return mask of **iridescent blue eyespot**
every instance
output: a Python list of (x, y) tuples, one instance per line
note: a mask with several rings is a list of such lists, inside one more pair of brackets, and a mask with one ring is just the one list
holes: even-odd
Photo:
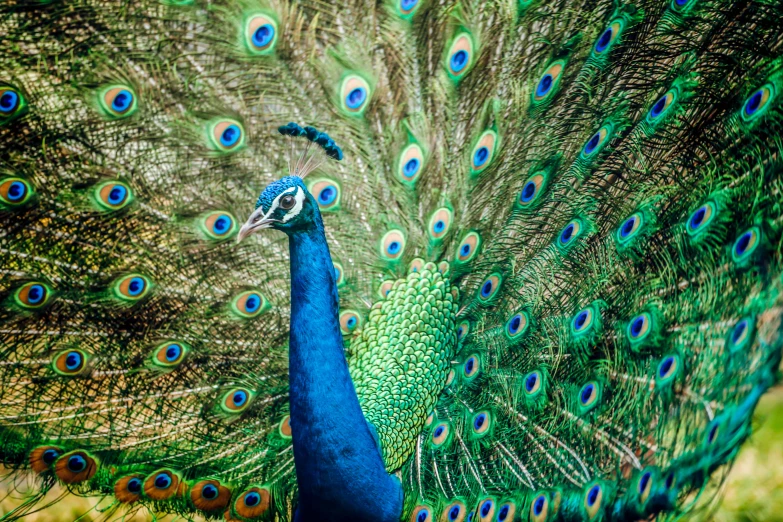
[(716, 205), (711, 201), (709, 201), (694, 211), (689, 218), (686, 230), (689, 235), (693, 236), (697, 235), (708, 227), (716, 216)]
[(483, 166), (489, 158), (490, 154), (488, 148), (484, 146), (482, 146), (475, 152), (474, 157), (474, 164), (478, 167)]
[(51, 448), (44, 451), (42, 455), (43, 462), (49, 465), (55, 462), (60, 455), (60, 452), (52, 448)]
[(481, 285), (479, 289), (478, 298), (482, 303), (488, 303), (498, 292), (503, 280), (501, 274), (494, 273), (487, 277)]
[(748, 122), (757, 118), (766, 112), (775, 96), (776, 92), (774, 84), (768, 83), (757, 90), (746, 100), (741, 111), (741, 116), (744, 121)]
[(220, 136), (220, 143), (225, 147), (231, 147), (236, 144), (240, 140), (241, 132), (238, 126), (233, 124), (226, 127), (223, 131)]
[(467, 379), (471, 379), (477, 375), (479, 371), (480, 367), (479, 358), (475, 355), (471, 355), (465, 362), (463, 366), (463, 374)]
[(562, 230), (559, 236), (559, 243), (561, 247), (565, 247), (569, 245), (581, 234), (582, 228), (582, 222), (578, 219), (574, 219), (565, 226)]
[(671, 355), (662, 359), (657, 368), (657, 376), (656, 385), (661, 386), (668, 384), (678, 375), (680, 367), (680, 358), (676, 355)]
[(277, 41), (277, 26), (275, 21), (270, 17), (264, 14), (257, 14), (247, 18), (244, 28), (244, 39), (247, 50), (253, 55), (262, 55), (271, 53)]
[(601, 35), (594, 46), (594, 50), (595, 54), (601, 54), (611, 47), (611, 46), (618, 38), (623, 28), (623, 23), (619, 20), (614, 20), (609, 26)]
[(356, 87), (350, 91), (346, 97), (345, 101), (347, 106), (351, 109), (357, 109), (363, 104), (367, 97), (367, 90), (363, 87)]
[(119, 112), (124, 112), (132, 105), (133, 101), (133, 95), (130, 91), (126, 89), (121, 89), (115, 96), (112, 102), (111, 106), (114, 111)]
[(553, 94), (556, 90), (563, 72), (565, 66), (565, 62), (561, 60), (551, 64), (542, 75), (536, 85), (533, 95), (533, 102), (541, 102)]
[(465, 50), (460, 50), (453, 54), (450, 60), (450, 64), (451, 68), (454, 72), (459, 73), (468, 64), (469, 60), (469, 53)]
[(166, 489), (171, 486), (172, 480), (168, 473), (159, 473), (154, 480), (154, 484), (156, 488), (161, 489)]
[(215, 150), (221, 152), (231, 152), (239, 150), (245, 144), (245, 137), (242, 125), (238, 121), (229, 119), (217, 119), (208, 123), (208, 136), (211, 147)]
[(267, 46), (273, 39), (275, 34), (275, 28), (270, 24), (263, 24), (257, 28), (253, 34), (252, 39), (253, 46), (259, 48), (263, 48)]
[(410, 15), (414, 10), (418, 4), (420, 0), (400, 0), (400, 5), (399, 3), (400, 10), (403, 15)]
[(449, 74), (453, 79), (457, 80), (464, 76), (469, 69), (472, 63), (473, 43), (471, 36), (467, 33), (460, 33), (454, 39), (451, 44), (447, 55), (446, 68)]
[(738, 321), (729, 332), (727, 342), (727, 346), (730, 352), (734, 353), (740, 350), (747, 348), (754, 339), (755, 327), (755, 321), (751, 318), (747, 317)]
[(74, 473), (79, 473), (85, 470), (87, 466), (87, 462), (85, 458), (80, 455), (74, 455), (68, 458), (67, 465), (68, 470)]
[(582, 412), (586, 412), (596, 406), (601, 396), (601, 389), (599, 385), (596, 381), (590, 381), (583, 386), (580, 390), (578, 396), (579, 397), (580, 409)]
[(249, 507), (253, 507), (257, 505), (261, 501), (261, 497), (258, 493), (253, 491), (248, 493), (244, 496), (244, 501), (245, 505)]
[(137, 107), (135, 92), (130, 87), (121, 85), (113, 85), (103, 88), (98, 94), (98, 101), (101, 109), (106, 116), (117, 119), (126, 117), (134, 113)]
[(0, 204), (5, 204), (14, 207), (19, 206), (27, 201), (33, 192), (32, 187), (27, 181), (20, 178), (8, 178), (0, 179)]
[(137, 477), (133, 477), (127, 481), (126, 487), (128, 492), (136, 494), (141, 492), (142, 488), (142, 480)]
[(19, 96), (16, 91), (10, 90), (3, 90), (0, 96), (0, 114), (6, 115), (12, 113), (17, 107), (19, 103)]
[(65, 365), (68, 370), (72, 371), (80, 368), (82, 364), (82, 358), (79, 352), (74, 350), (68, 353), (65, 359)]

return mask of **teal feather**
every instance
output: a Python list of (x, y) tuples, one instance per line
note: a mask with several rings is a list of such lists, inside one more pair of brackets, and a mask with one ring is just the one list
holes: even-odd
[[(400, 520), (638, 520), (693, 512), (708, 506), (752, 428), (752, 413), (763, 392), (776, 383), (781, 354), (781, 136), (783, 132), (783, 62), (780, 0), (727, 3), (711, 0), (608, 2), (352, 0), (334, 5), (306, 0), (19, 1), (0, 6), (0, 29), (8, 43), (0, 61), (0, 462), (17, 474), (33, 473), (37, 491), (4, 517), (16, 520), (37, 509), (45, 493), (59, 481), (75, 494), (107, 496), (107, 519), (138, 511), (241, 520), (294, 520), (298, 497), (289, 394), (290, 273), (287, 240), (274, 230), (235, 242), (262, 189), (289, 172), (312, 170), (305, 183), (323, 219), (340, 302), (335, 310), (355, 391), (387, 472), (398, 476), (404, 496)], [(296, 162), (308, 145), (309, 164)]]

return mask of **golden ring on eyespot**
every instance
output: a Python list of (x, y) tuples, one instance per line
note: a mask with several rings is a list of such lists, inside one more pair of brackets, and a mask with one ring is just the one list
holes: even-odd
[(467, 73), (471, 66), (473, 61), (473, 43), (472, 39), (468, 33), (460, 33), (454, 40), (448, 52), (446, 65), (448, 71), (453, 77), (458, 78)]
[(611, 129), (606, 125), (602, 125), (596, 133), (592, 135), (590, 139), (585, 144), (582, 150), (581, 154), (583, 158), (588, 158), (598, 153), (605, 143)]
[(408, 183), (415, 181), (420, 175), (424, 168), (425, 161), (423, 151), (419, 145), (415, 143), (411, 143), (402, 150), (398, 162), (398, 174), (401, 180)]
[(246, 519), (255, 519), (264, 515), (269, 509), (271, 505), (271, 494), (269, 488), (260, 486), (252, 486), (244, 491), (234, 502), (234, 512)]
[[(432, 510), (431, 506), (427, 505), (418, 505), (414, 507), (408, 520), (408, 522), (432, 522)], [(423, 513), (424, 517), (420, 518)]]
[(643, 224), (644, 218), (642, 213), (636, 212), (624, 220), (617, 230), (616, 235), (617, 239), (621, 244), (626, 242), (636, 235), (637, 232)]
[(544, 175), (540, 173), (537, 173), (528, 178), (523, 186), (518, 199), (519, 204), (524, 207), (531, 204), (533, 202), (538, 199), (542, 187), (545, 179)]
[(32, 187), (28, 181), (18, 177), (11, 177), (0, 180), (0, 199), (5, 205), (17, 206), (21, 205), (28, 201), (33, 192)]
[(692, 235), (698, 232), (710, 224), (716, 211), (715, 203), (710, 200), (695, 210), (689, 217), (686, 229), (688, 233)]
[(481, 244), (481, 238), (477, 232), (472, 231), (464, 236), (457, 249), (456, 258), (457, 262), (466, 263), (473, 259), (477, 254)]
[(425, 263), (423, 259), (419, 258), (415, 258), (408, 264), (408, 272), (411, 273), (415, 272), (420, 273), (423, 271)]
[(114, 285), (115, 295), (121, 299), (131, 301), (139, 300), (146, 296), (150, 288), (150, 283), (146, 276), (139, 274), (130, 274), (117, 279)]
[(429, 427), (431, 425), (435, 418), (435, 413), (434, 411), (430, 413), (425, 420), (425, 427)]
[(57, 460), (63, 453), (62, 448), (56, 446), (46, 445), (35, 447), (30, 453), (28, 459), (31, 469), (36, 473), (40, 474), (51, 470)]
[(245, 388), (238, 387), (232, 389), (224, 395), (221, 401), (221, 408), (227, 413), (235, 414), (244, 411), (251, 403), (254, 397), (253, 392)]
[(662, 359), (656, 372), (658, 379), (667, 380), (677, 373), (680, 364), (679, 357), (676, 355), (669, 355)]
[(339, 288), (341, 286), (345, 283), (344, 276), (344, 270), (341, 264), (337, 262), (333, 262), (334, 270), (335, 272), (336, 284)]
[(200, 480), (190, 488), (190, 499), (194, 506), (198, 509), (206, 512), (221, 511), (228, 507), (231, 501), (231, 490), (219, 481), (213, 479)]
[(486, 302), (492, 299), (498, 292), (502, 280), (500, 274), (491, 274), (484, 281), (478, 290), (478, 297), (481, 302)]
[(341, 199), (341, 190), (337, 182), (327, 179), (317, 179), (312, 182), (309, 187), (310, 192), (316, 200), (318, 205), (321, 210), (335, 210), (339, 208)]
[(87, 353), (81, 350), (75, 349), (68, 349), (60, 352), (54, 357), (52, 363), (54, 371), (61, 375), (68, 376), (79, 375), (86, 367), (89, 357)]
[(542, 374), (538, 371), (532, 371), (525, 376), (523, 384), (524, 390), (527, 395), (532, 396), (536, 394), (541, 389), (542, 383)]
[(599, 393), (599, 384), (594, 381), (590, 381), (581, 388), (579, 392), (579, 401), (583, 407), (588, 408), (594, 406), (598, 399)]
[(54, 470), (57, 477), (60, 481), (66, 484), (76, 484), (84, 482), (91, 479), (97, 471), (98, 465), (95, 459), (84, 451), (77, 450), (60, 456), (55, 463)]
[(279, 434), (284, 438), (292, 438), (292, 433), (290, 423), (290, 415), (286, 415), (281, 421), (279, 425)]
[(673, 89), (668, 91), (655, 102), (648, 112), (646, 119), (651, 123), (658, 119), (666, 113), (675, 100), (677, 91)]
[(184, 489), (184, 485), (178, 475), (167, 469), (161, 469), (152, 473), (145, 478), (143, 487), (144, 495), (148, 498), (159, 501), (166, 500), (182, 494)]
[(104, 91), (101, 97), (101, 104), (104, 109), (110, 115), (120, 117), (127, 116), (133, 113), (137, 107), (135, 91), (127, 86), (117, 85), (109, 88)]
[[(622, 23), (619, 21), (613, 21), (606, 30), (604, 30), (596, 43), (593, 48), (595, 53), (600, 55), (607, 51), (611, 46), (614, 42), (622, 29)], [(610, 38), (607, 42), (603, 43), (603, 37), (607, 30), (612, 32)]]
[(233, 235), (237, 228), (236, 220), (230, 213), (222, 211), (214, 211), (202, 217), (202, 225), (204, 231), (210, 239), (224, 239)]
[(466, 359), (463, 365), (463, 373), (465, 377), (469, 379), (474, 377), (478, 374), (480, 367), (480, 360), (477, 354), (473, 354)]
[[(549, 66), (540, 77), (533, 92), (533, 97), (534, 101), (541, 101), (545, 99), (555, 91), (565, 66), (565, 61), (556, 61)], [(549, 80), (546, 80), (547, 76), (549, 76)]]
[(379, 293), (380, 297), (385, 299), (391, 291), (393, 287), (394, 283), (394, 281), (388, 280), (383, 282), (379, 288)]
[(132, 474), (120, 478), (115, 483), (113, 489), (115, 498), (121, 503), (126, 504), (136, 502), (140, 500), (142, 495), (144, 479), (144, 475), (140, 474)]
[(595, 519), (601, 509), (603, 498), (603, 488), (598, 484), (594, 484), (586, 490), (583, 503), (587, 514), (590, 520)]
[(95, 195), (98, 205), (108, 210), (117, 210), (123, 208), (132, 200), (133, 196), (132, 191), (125, 183), (117, 181), (111, 181), (100, 184), (96, 188)]
[(361, 326), (362, 319), (358, 312), (351, 310), (346, 310), (340, 314), (339, 319), (340, 327), (342, 334), (351, 334)]
[(579, 333), (585, 331), (591, 327), (593, 320), (593, 311), (592, 307), (588, 306), (577, 313), (574, 317), (571, 324), (572, 328), (574, 332)]
[(772, 83), (768, 83), (757, 89), (751, 94), (749, 98), (745, 101), (741, 110), (741, 116), (744, 121), (751, 121), (762, 114), (771, 100), (775, 95), (775, 85)]
[(154, 362), (158, 365), (172, 368), (177, 366), (182, 362), (189, 351), (190, 347), (186, 344), (178, 341), (169, 341), (158, 345), (155, 349), (154, 354)]
[(530, 522), (545, 522), (547, 519), (549, 508), (549, 500), (546, 494), (540, 492), (532, 501), (530, 507)]
[(245, 42), (249, 51), (255, 54), (268, 54), (272, 50), (276, 43), (278, 38), (278, 32), (277, 23), (270, 17), (263, 14), (257, 14), (248, 18), (245, 24)]
[(491, 413), (486, 410), (482, 410), (474, 415), (472, 419), (472, 425), (473, 433), (477, 435), (482, 435), (487, 433), (491, 425), (492, 419)]
[(241, 123), (237, 121), (229, 119), (222, 119), (214, 122), (211, 125), (210, 135), (212, 143), (217, 150), (226, 151), (236, 150), (245, 144), (245, 132)]
[(446, 422), (440, 422), (435, 425), (432, 431), (432, 442), (434, 446), (438, 447), (443, 445), (447, 441), (450, 431), (450, 425)]
[(259, 316), (268, 310), (270, 306), (267, 300), (260, 292), (253, 290), (248, 290), (240, 293), (232, 300), (232, 310), (238, 315), (243, 318), (251, 318)]
[(493, 520), (496, 511), (495, 500), (491, 498), (485, 498), (479, 502), (478, 513), (480, 522), (489, 522)]
[(28, 309), (35, 309), (40, 308), (47, 304), (51, 295), (51, 291), (46, 284), (39, 282), (27, 282), (16, 290), (14, 295), (16, 304)]
[[(444, 508), (438, 522), (463, 522), (467, 514), (467, 509), (464, 503), (458, 500), (454, 500)], [(456, 513), (453, 512), (456, 508)]]
[[(497, 520), (501, 522), (513, 522), (515, 519), (516, 509), (517, 507), (514, 501), (509, 500), (504, 502), (499, 506), (498, 510), (498, 516)], [(505, 516), (501, 519), (504, 509), (507, 509)]]
[(627, 329), (627, 334), (630, 341), (639, 341), (645, 338), (650, 331), (651, 321), (651, 317), (649, 313), (643, 312), (632, 319), (629, 323)]
[(470, 323), (467, 321), (462, 321), (458, 326), (457, 330), (457, 334), (458, 340), (461, 340), (467, 336), (470, 332)]
[(380, 248), (381, 256), (388, 260), (398, 260), (402, 255), (405, 248), (405, 237), (401, 230), (391, 230), (382, 237), (380, 244)]
[(524, 334), (528, 327), (528, 315), (526, 311), (523, 310), (518, 312), (508, 319), (505, 326), (505, 330), (506, 336), (510, 339), (514, 339)]
[(436, 240), (442, 239), (448, 232), (451, 225), (453, 214), (451, 210), (445, 207), (443, 207), (435, 211), (429, 221), (429, 231), (432, 238)]
[(343, 107), (350, 113), (361, 114), (368, 104), (371, 96), (371, 91), (369, 83), (364, 79), (356, 75), (350, 75), (343, 79), (340, 90)]
[(498, 136), (496, 132), (492, 130), (488, 130), (483, 132), (473, 149), (471, 156), (471, 168), (474, 174), (480, 172), (487, 168), (493, 161), (495, 153), (495, 149), (498, 140)]
[(639, 496), (639, 502), (642, 506), (646, 504), (653, 486), (654, 478), (653, 471), (647, 470), (639, 475), (639, 479), (637, 483), (637, 492)]

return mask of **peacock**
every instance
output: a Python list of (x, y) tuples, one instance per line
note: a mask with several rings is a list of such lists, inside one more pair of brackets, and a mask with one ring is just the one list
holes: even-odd
[(102, 497), (94, 512), (104, 521), (139, 515), (238, 521), (577, 522), (648, 520), (709, 512), (735, 456), (752, 432), (752, 414), (761, 396), (779, 379), (783, 309), (783, 31), (780, 0), (190, 0), (6, 0), (0, 10), (0, 460), (19, 486), (32, 482), (34, 490), (0, 520), (25, 519), (57, 483), (77, 495)]

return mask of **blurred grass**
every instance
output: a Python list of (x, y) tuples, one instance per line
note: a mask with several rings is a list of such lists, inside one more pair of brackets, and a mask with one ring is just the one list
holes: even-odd
[[(777, 387), (764, 397), (756, 410), (756, 431), (741, 452), (727, 480), (721, 504), (709, 519), (716, 522), (783, 522), (783, 387)], [(79, 522), (91, 522), (101, 520), (101, 515), (91, 511), (97, 500), (69, 495), (62, 502), (24, 518), (25, 522), (72, 522), (79, 518)], [(22, 502), (22, 496), (18, 494), (8, 495), (10, 483), (0, 481), (0, 517)], [(124, 518), (124, 522), (153, 520), (147, 513)], [(62, 488), (48, 494), (46, 499), (53, 500), (63, 493)]]

